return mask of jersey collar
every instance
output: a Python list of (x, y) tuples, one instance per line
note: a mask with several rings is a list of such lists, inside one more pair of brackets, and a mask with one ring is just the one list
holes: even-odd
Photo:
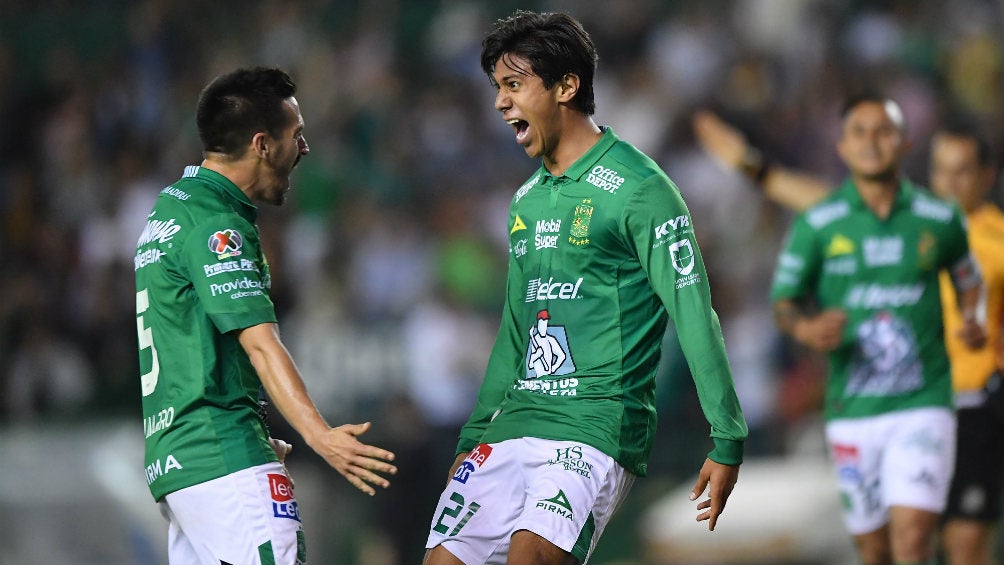
[[(609, 126), (600, 126), (603, 134), (599, 140), (567, 169), (561, 176), (577, 181), (590, 170), (592, 169), (595, 164), (619, 139), (614, 132)], [(543, 177), (553, 177), (542, 164), (541, 169)]]
[[(899, 188), (893, 208), (893, 210), (908, 208), (917, 189), (915, 185), (905, 177), (900, 179)], [(844, 199), (848, 201), (854, 208), (861, 209), (866, 209), (867, 207), (851, 177), (847, 177), (842, 184), (839, 189)]]

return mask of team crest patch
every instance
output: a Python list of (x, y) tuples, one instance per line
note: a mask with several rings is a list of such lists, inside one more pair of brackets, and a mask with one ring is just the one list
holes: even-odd
[(221, 260), (227, 258), (241, 255), (241, 248), (243, 244), (243, 238), (237, 230), (231, 229), (217, 231), (209, 238), (208, 245), (209, 249)]
[(693, 270), (695, 265), (695, 258), (692, 244), (689, 239), (682, 239), (670, 245), (669, 249), (674, 269), (680, 274), (685, 276), (690, 274)]
[(580, 204), (575, 207), (568, 241), (574, 245), (583, 246), (589, 244), (588, 233), (591, 219), (594, 209), (591, 203), (591, 199), (585, 198)]
[(917, 257), (918, 265), (921, 269), (928, 270), (934, 268), (937, 258), (937, 239), (930, 231), (924, 230), (919, 237), (917, 248)]

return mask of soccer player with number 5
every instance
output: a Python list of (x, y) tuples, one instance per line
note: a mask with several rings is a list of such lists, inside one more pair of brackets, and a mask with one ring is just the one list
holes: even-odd
[(270, 294), (269, 266), (261, 250), (254, 201), (281, 206), (290, 187), (289, 175), (308, 150), (293, 81), (282, 69), (242, 69), (217, 77), (200, 94), (196, 120), (205, 155), (200, 166), (187, 166), (181, 179), (161, 191), (138, 242), (135, 256), (137, 321), (146, 457), (146, 480), (169, 525), (169, 562), (173, 565), (253, 565), (306, 563), (306, 551), (297, 499), (282, 462), (291, 447), (270, 437), (258, 404), (261, 388), (310, 447), (363, 493), (374, 494), (373, 485), (386, 488), (390, 483), (379, 473), (394, 474), (393, 453), (357, 441), (371, 424), (329, 426), (310, 399), (299, 372), (280, 338)]

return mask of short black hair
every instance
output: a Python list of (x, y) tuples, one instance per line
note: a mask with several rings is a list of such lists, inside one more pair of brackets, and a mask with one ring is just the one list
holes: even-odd
[(845, 98), (839, 114), (842, 119), (847, 117), (848, 114), (858, 106), (865, 103), (873, 103), (884, 104), (889, 98), (880, 93), (873, 91), (864, 91), (852, 94)]
[[(867, 90), (850, 96), (846, 98), (840, 112), (840, 116), (841, 120), (846, 119), (849, 114), (860, 105), (867, 103), (873, 103), (878, 104), (889, 110), (888, 105), (892, 105), (899, 114), (899, 128), (902, 133), (906, 134), (906, 124), (905, 117), (899, 104), (893, 99), (878, 92)], [(891, 116), (895, 122), (896, 116)]]
[(242, 152), (256, 133), (265, 132), (274, 137), (278, 136), (287, 124), (288, 118), (283, 110), (282, 103), (296, 93), (296, 85), (286, 72), (277, 68), (256, 67), (239, 69), (217, 77), (204, 88), (199, 97), (196, 115), (197, 127), (204, 151), (236, 156)]
[(518, 9), (511, 16), (497, 20), (482, 42), (481, 67), (495, 86), (493, 75), (495, 65), (504, 54), (525, 58), (530, 64), (532, 71), (542, 79), (545, 88), (551, 88), (567, 74), (576, 74), (580, 80), (579, 90), (571, 102), (572, 107), (587, 115), (592, 115), (595, 111), (593, 82), (598, 58), (595, 47), (589, 35), (578, 21), (565, 13), (538, 13)]
[(988, 139), (982, 130), (972, 119), (960, 117), (952, 117), (941, 126), (936, 129), (934, 136), (945, 135), (971, 140), (976, 146), (979, 165), (984, 166), (996, 166), (996, 161), (990, 143)]

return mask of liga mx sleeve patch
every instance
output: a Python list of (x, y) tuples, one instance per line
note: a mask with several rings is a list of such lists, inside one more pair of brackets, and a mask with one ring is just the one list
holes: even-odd
[(219, 260), (223, 260), (232, 257), (240, 256), (244, 240), (243, 236), (235, 229), (216, 230), (209, 238), (208, 243), (209, 250), (215, 254)]

